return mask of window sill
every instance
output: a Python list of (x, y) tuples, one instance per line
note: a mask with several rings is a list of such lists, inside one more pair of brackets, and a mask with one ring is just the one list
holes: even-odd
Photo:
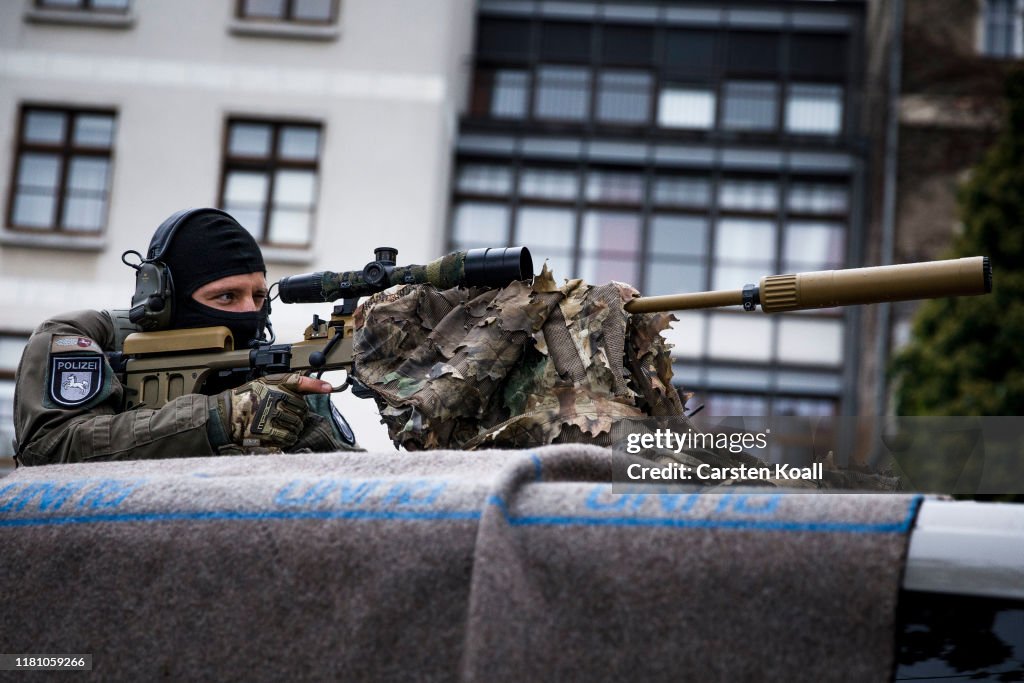
[(26, 10), (24, 18), (27, 22), (41, 24), (52, 24), (117, 29), (127, 29), (134, 26), (136, 19), (134, 13), (130, 11), (123, 13), (105, 13), (94, 11), (45, 9), (32, 7)]
[(228, 28), (229, 32), (238, 36), (262, 38), (278, 38), (317, 41), (330, 41), (337, 40), (340, 36), (340, 30), (337, 25), (314, 26), (269, 22), (261, 22), (232, 19), (229, 23)]
[(102, 235), (74, 235), (66, 233), (42, 232), (36, 233), (24, 231), (17, 231), (4, 228), (0, 230), (0, 245), (20, 247), (67, 250), (87, 252), (99, 252), (105, 249), (107, 245), (106, 237)]
[(260, 248), (265, 261), (276, 264), (293, 265), (307, 265), (313, 262), (314, 256), (313, 250), (309, 248), (301, 248), (293, 249), (278, 247), (270, 247), (261, 245)]

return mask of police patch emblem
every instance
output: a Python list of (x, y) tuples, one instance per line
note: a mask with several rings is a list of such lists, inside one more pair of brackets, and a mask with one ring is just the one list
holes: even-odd
[(82, 405), (98, 395), (104, 383), (104, 360), (98, 355), (59, 354), (50, 356), (50, 371), (49, 398), (59, 406), (74, 407)]

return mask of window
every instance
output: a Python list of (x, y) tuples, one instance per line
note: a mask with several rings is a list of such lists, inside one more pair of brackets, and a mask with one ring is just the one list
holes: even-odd
[(549, 23), (541, 26), (540, 54), (542, 59), (551, 61), (586, 62), (590, 60), (591, 27), (584, 24), (567, 24)]
[(836, 269), (843, 266), (845, 254), (845, 232), (843, 224), (796, 221), (787, 224), (784, 237), (782, 269), (785, 273)]
[(535, 114), (538, 118), (568, 120), (584, 120), (588, 114), (590, 94), (590, 75), (587, 69), (573, 67), (539, 67), (538, 72), (538, 81), (535, 106)]
[(810, 76), (824, 78), (842, 79), (847, 77), (847, 61), (848, 39), (834, 34), (795, 34), (790, 37), (789, 66), (791, 75), (799, 77)]
[(718, 221), (714, 253), (713, 289), (724, 290), (738, 289), (747, 284), (758, 282), (761, 276), (771, 273), (775, 265), (777, 225), (772, 220), (728, 218)]
[(499, 246), (507, 242), (508, 209), (506, 205), (476, 202), (462, 202), (456, 206), (454, 214), (454, 239), (458, 249), (463, 250), (475, 248)]
[(751, 417), (768, 415), (768, 401), (765, 396), (761, 395), (722, 393), (716, 392), (704, 396), (705, 414), (712, 416), (744, 416)]
[(597, 203), (638, 204), (642, 202), (644, 197), (644, 179), (640, 174), (627, 173), (595, 171), (588, 174), (586, 189), (586, 196), (588, 201)]
[(718, 200), (721, 208), (739, 211), (764, 212), (774, 212), (778, 205), (778, 189), (775, 181), (743, 180), (725, 180), (718, 187)]
[(667, 206), (694, 207), (703, 207), (708, 205), (710, 198), (710, 183), (706, 179), (693, 177), (680, 176), (676, 177), (664, 176), (656, 179), (654, 183), (653, 199), (656, 204)]
[[(741, 361), (770, 362), (772, 358), (772, 344), (774, 320), (766, 316), (745, 314), (741, 312), (721, 311), (713, 311), (709, 316), (708, 335), (709, 333), (708, 355), (714, 358)], [(757, 282), (756, 278), (745, 282)], [(739, 288), (735, 284), (730, 289)]]
[(515, 238), (513, 244), (529, 246), (532, 251), (546, 259), (557, 281), (570, 276), (573, 270), (573, 251), (572, 246), (575, 242), (575, 213), (572, 209), (525, 207), (518, 212)]
[(830, 416), (835, 415), (838, 407), (834, 400), (818, 398), (804, 398), (778, 397), (773, 402), (773, 414), (777, 416)]
[(729, 35), (727, 65), (729, 73), (742, 76), (775, 76), (779, 71), (779, 52), (780, 38), (777, 34), (773, 34), (737, 32)]
[(763, 82), (735, 82), (726, 82), (723, 118), (723, 127), (735, 130), (772, 130), (776, 128), (778, 84)]
[(702, 291), (706, 289), (705, 281), (707, 248), (707, 219), (701, 216), (695, 216), (666, 214), (652, 216), (650, 224), (647, 251), (647, 273), (643, 293), (647, 295), (660, 295)]
[(122, 13), (128, 12), (129, 7), (129, 0), (36, 0), (35, 5), (41, 9), (68, 10)]
[(474, 114), (496, 118), (518, 119), (525, 118), (527, 114), (530, 85), (530, 77), (527, 71), (513, 69), (501, 69), (492, 71), (481, 71), (477, 74), (473, 97), (472, 108)]
[(685, 30), (674, 30), (666, 32), (665, 57), (665, 65), (672, 73), (690, 78), (699, 77), (707, 77), (713, 74), (716, 58), (716, 46), (718, 38), (716, 33)]
[(677, 86), (668, 86), (662, 90), (659, 96), (658, 115), (658, 124), (664, 127), (698, 129), (709, 129), (713, 127), (715, 118), (715, 95), (711, 90), (704, 88)]
[(994, 57), (1019, 57), (1024, 55), (1024, 23), (1021, 18), (1024, 13), (1024, 0), (985, 0), (983, 11), (983, 39), (982, 52), (986, 55)]
[(633, 213), (606, 211), (588, 211), (584, 216), (581, 250), (580, 276), (591, 283), (604, 283), (613, 280), (633, 285), (638, 285), (638, 268), (640, 260), (640, 217)]
[(303, 247), (310, 245), (313, 219), (315, 212), (321, 130), (318, 124), (280, 123), (246, 120), (232, 120), (228, 122), (221, 206), (230, 213), (263, 244), (270, 246)]
[(704, 413), (710, 416), (766, 416), (770, 413), (775, 416), (803, 416), (807, 417), (830, 416), (837, 414), (838, 404), (834, 399), (811, 397), (799, 397), (777, 396), (770, 401), (762, 394), (748, 394), (721, 392), (713, 392), (703, 397), (705, 408)]
[(839, 320), (820, 320), (801, 317), (781, 318), (779, 324), (779, 338), (778, 359), (785, 363), (816, 365), (838, 365), (842, 359), (843, 323)]
[(95, 235), (105, 227), (109, 195), (115, 115), (107, 111), (25, 106), (22, 112), (7, 224), (14, 229)]
[(579, 183), (577, 174), (571, 171), (537, 168), (539, 169), (526, 169), (522, 172), (519, 189), (521, 196), (536, 199), (574, 201), (578, 193)]
[(651, 75), (644, 72), (606, 72), (599, 75), (597, 111), (598, 120), (611, 123), (636, 124), (648, 122), (649, 117), (651, 81)]
[(461, 167), (457, 175), (456, 186), (458, 191), (465, 194), (492, 195), (500, 196), (509, 194), (512, 188), (512, 173), (510, 168), (506, 166), (478, 164), (468, 164)]
[(839, 86), (827, 85), (809, 85), (793, 84), (789, 88), (786, 104), (785, 125), (787, 131), (797, 133), (824, 134), (838, 134), (842, 126), (842, 90)]
[(238, 0), (237, 9), (238, 19), (265, 21), (288, 22), (307, 24), (331, 24), (335, 22), (337, 17), (337, 0)]
[(530, 26), (529, 22), (492, 19), (487, 19), (480, 22), (477, 37), (477, 54), (484, 57), (515, 60), (520, 59), (524, 61), (528, 58), (528, 50), (531, 43)]
[(819, 214), (842, 214), (848, 212), (849, 192), (845, 186), (837, 184), (815, 183), (795, 183), (790, 186), (787, 195), (787, 207), (790, 212), (796, 213)]
[(602, 42), (602, 59), (604, 63), (635, 66), (647, 66), (653, 62), (653, 58), (655, 41), (653, 31), (648, 28), (638, 27), (608, 26), (603, 29)]

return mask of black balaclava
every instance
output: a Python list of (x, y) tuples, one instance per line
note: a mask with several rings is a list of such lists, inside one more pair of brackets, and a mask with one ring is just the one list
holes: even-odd
[[(216, 209), (200, 209), (189, 214), (175, 229), (159, 260), (166, 264), (171, 273), (174, 289), (172, 328), (190, 328), (222, 325), (229, 328), (234, 336), (236, 348), (243, 348), (252, 341), (261, 337), (267, 321), (267, 310), (246, 313), (226, 312), (200, 303), (192, 298), (193, 293), (203, 285), (228, 276), (266, 271), (260, 248), (251, 234), (229, 215)], [(159, 227), (150, 246), (149, 257), (153, 259), (162, 240)]]

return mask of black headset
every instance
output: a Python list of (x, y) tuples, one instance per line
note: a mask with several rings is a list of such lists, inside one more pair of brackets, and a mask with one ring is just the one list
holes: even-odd
[[(122, 255), (122, 262), (136, 270), (136, 287), (129, 312), (129, 321), (147, 331), (154, 331), (170, 328), (173, 314), (174, 288), (171, 271), (162, 259), (179, 226), (189, 218), (200, 213), (215, 213), (234, 219), (224, 211), (211, 208), (193, 208), (179, 211), (173, 214), (158, 227), (152, 239), (145, 259), (135, 250), (125, 251)], [(131, 263), (125, 258), (130, 254), (135, 254), (140, 260), (139, 264)]]

